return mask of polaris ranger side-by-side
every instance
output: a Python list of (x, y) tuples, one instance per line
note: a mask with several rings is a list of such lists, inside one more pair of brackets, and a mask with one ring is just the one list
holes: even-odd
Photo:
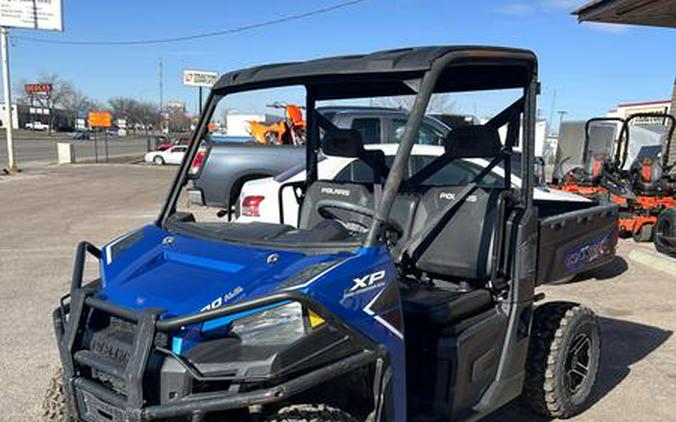
[[(45, 411), (49, 417), (93, 422), (165, 420), (172, 421), (356, 421), (477, 420), (520, 396), (538, 412), (555, 417), (568, 417), (583, 410), (594, 384), (600, 360), (600, 335), (596, 316), (582, 304), (555, 301), (536, 306), (536, 285), (557, 281), (613, 260), (617, 238), (617, 206), (577, 203), (566, 206), (533, 200), (534, 123), (538, 88), (536, 56), (528, 50), (486, 47), (423, 47), (250, 68), (225, 74), (212, 89), (209, 101), (158, 220), (99, 249), (85, 241), (78, 246), (71, 290), (52, 315), (63, 369), (46, 396)], [(217, 103), (229, 94), (298, 84), (306, 89), (307, 135), (306, 175), (298, 228), (279, 224), (202, 221), (192, 212), (177, 211), (183, 189), (200, 174), (190, 169)], [(432, 93), (514, 89), (519, 98), (485, 124), (457, 127), (444, 138), (445, 153), (409, 175), (409, 156)], [(415, 98), (396, 157), (388, 168), (381, 153), (365, 149), (359, 130), (338, 128), (315, 111), (316, 101), (391, 96), (412, 94)], [(343, 182), (317, 180), (317, 161), (319, 154), (358, 158), (375, 177)], [(488, 158), (491, 163), (469, 180), (445, 172), (450, 163), (470, 158)], [(512, 151), (522, 133), (521, 185), (515, 188), (510, 181)], [(100, 279), (82, 283), (87, 253), (99, 259)], [(491, 169), (502, 163), (506, 177), (490, 181)], [(503, 140), (497, 129), (507, 126)]]

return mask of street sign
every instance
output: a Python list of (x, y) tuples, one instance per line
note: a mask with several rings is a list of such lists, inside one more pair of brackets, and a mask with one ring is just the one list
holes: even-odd
[(107, 112), (89, 112), (88, 119), (90, 127), (99, 127), (108, 128), (112, 126), (112, 117), (111, 113)]
[(62, 0), (0, 0), (0, 26), (30, 29), (63, 31), (62, 6)]
[(208, 71), (190, 70), (184, 70), (183, 75), (183, 84), (187, 86), (206, 87), (210, 88), (216, 83), (218, 76), (217, 72)]

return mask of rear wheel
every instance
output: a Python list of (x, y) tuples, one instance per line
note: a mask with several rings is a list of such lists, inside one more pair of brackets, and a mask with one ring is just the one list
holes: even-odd
[(53, 376), (46, 391), (42, 406), (42, 412), (43, 420), (47, 422), (74, 422), (67, 405), (67, 400), (65, 394), (63, 383), (63, 371), (60, 367)]
[(569, 418), (584, 410), (594, 385), (599, 366), (600, 356), (600, 331), (596, 316), (590, 309), (574, 303), (562, 302), (550, 302), (539, 307), (535, 310), (530, 343), (526, 379), (524, 387), (524, 398), (529, 406), (536, 412), (551, 418)]
[(267, 419), (267, 422), (358, 422), (353, 416), (343, 410), (323, 404), (300, 404), (282, 408), (274, 415)]
[(657, 251), (672, 256), (676, 256), (676, 235), (676, 209), (670, 208), (661, 212), (655, 226), (654, 243)]
[(159, 165), (164, 165), (165, 161), (164, 161), (163, 157), (162, 157), (158, 155), (153, 158), (153, 160), (154, 164)]
[(639, 242), (648, 242), (652, 239), (653, 233), (653, 224), (647, 223), (641, 226), (638, 230), (634, 231), (633, 236), (634, 241)]

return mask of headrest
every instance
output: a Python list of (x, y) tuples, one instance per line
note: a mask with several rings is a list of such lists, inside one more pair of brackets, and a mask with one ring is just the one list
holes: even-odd
[(483, 125), (474, 125), (470, 126), (462, 126), (451, 130), (444, 140), (445, 153), (455, 158), (491, 158), (496, 156), (500, 153), (502, 146), (497, 129)]
[(332, 156), (354, 158), (358, 158), (363, 156), (365, 151), (361, 134), (357, 129), (339, 129), (337, 128), (326, 132), (322, 141), (322, 150), (325, 155)]

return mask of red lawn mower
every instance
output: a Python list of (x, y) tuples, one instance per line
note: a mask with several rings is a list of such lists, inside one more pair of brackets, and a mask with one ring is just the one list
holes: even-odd
[(676, 162), (670, 159), (670, 147), (676, 122), (673, 116), (661, 113), (642, 113), (631, 116), (625, 123), (626, 144), (622, 152), (623, 167), (632, 146), (639, 140), (659, 136), (660, 144), (645, 144), (639, 149), (635, 148), (636, 155), (628, 169), (623, 172), (623, 177), (633, 194), (633, 198), (628, 199), (626, 208), (621, 210), (619, 225), (621, 232), (632, 235), (636, 241), (654, 241), (657, 250), (665, 254), (676, 255), (676, 179), (670, 173)]
[(625, 120), (618, 118), (593, 118), (586, 122), (582, 159), (582, 166), (575, 167), (564, 173), (562, 169), (567, 157), (558, 157), (551, 188), (567, 191), (600, 201), (612, 201), (620, 206), (619, 230), (621, 235), (632, 236), (635, 241), (642, 242), (653, 240), (658, 251), (676, 257), (676, 179), (669, 174), (675, 163), (670, 161), (669, 150), (676, 122), (673, 116), (662, 113), (638, 113)]

